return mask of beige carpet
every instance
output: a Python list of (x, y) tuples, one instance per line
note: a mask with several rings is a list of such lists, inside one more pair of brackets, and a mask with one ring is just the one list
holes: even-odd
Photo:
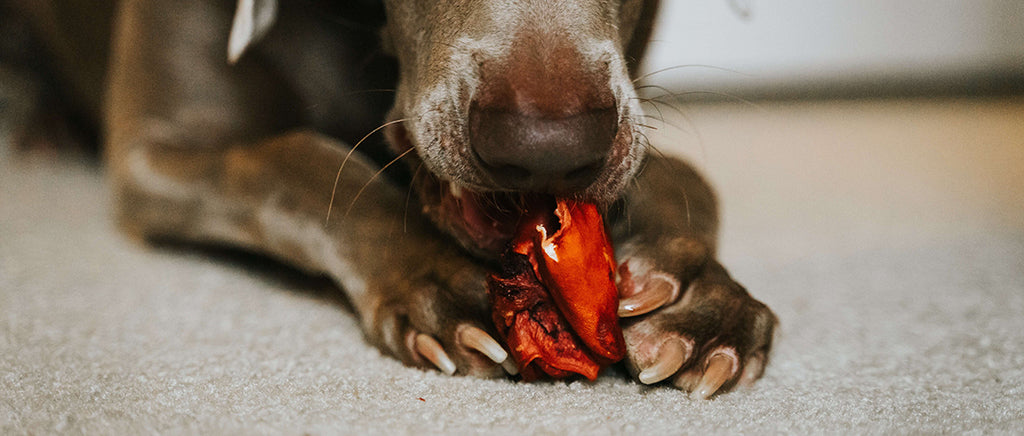
[(455, 377), (404, 367), (365, 345), (350, 312), (316, 292), (315, 285), (260, 263), (183, 249), (152, 249), (129, 242), (112, 228), (101, 171), (87, 164), (34, 157), (17, 158), (0, 143), (0, 434), (220, 434), (467, 434), (886, 433), (1022, 433), (1024, 425), (1024, 98), (981, 100), (933, 100), (691, 105), (663, 112), (673, 125), (661, 128), (663, 151), (686, 153), (718, 186), (724, 208), (722, 257), (737, 278), (778, 313), (783, 329), (764, 379), (754, 387), (700, 402), (670, 388), (648, 388), (612, 372), (593, 383), (523, 383)]

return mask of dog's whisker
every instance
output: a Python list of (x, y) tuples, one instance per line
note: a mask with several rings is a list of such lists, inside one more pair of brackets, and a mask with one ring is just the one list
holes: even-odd
[(686, 114), (681, 109), (674, 105), (670, 103), (662, 101), (662, 98), (671, 97), (670, 95), (663, 95), (647, 98), (637, 98), (643, 103), (649, 104), (651, 107), (656, 108), (659, 112), (659, 114), (663, 114), (660, 109), (662, 105), (663, 106), (673, 110), (673, 111), (686, 118)]
[(707, 161), (707, 152), (702, 134), (693, 121), (683, 110), (670, 103), (660, 101), (661, 98), (677, 95), (672, 93), (667, 88), (656, 86), (659, 88), (665, 90), (667, 94), (646, 99), (644, 102), (650, 103), (653, 107), (657, 108), (658, 104), (666, 106), (677, 112), (691, 129), (686, 129), (681, 126), (663, 121), (663, 123), (677, 129), (681, 132), (695, 135), (700, 149), (702, 161)]
[[(646, 114), (641, 117), (656, 121), (663, 127), (655, 128), (651, 130), (660, 130), (665, 127), (669, 127), (677, 131), (688, 134), (692, 133), (694, 132), (683, 127), (676, 123), (670, 122), (652, 115), (646, 115)], [(647, 127), (646, 123), (638, 124), (642, 127)]]
[(353, 198), (346, 210), (343, 216), (347, 217), (357, 201), (366, 189), (385, 171), (392, 165), (411, 153), (416, 150), (414, 148), (410, 148), (383, 166), (370, 177), (363, 185)]
[[(691, 119), (684, 111), (675, 105), (667, 102), (661, 101), (662, 98), (667, 96), (659, 96), (645, 99), (641, 99), (641, 103), (646, 103), (659, 112), (662, 117), (662, 123), (675, 128), (681, 132), (688, 133), (699, 133)], [(667, 122), (664, 118), (660, 106), (664, 106), (674, 111), (690, 126), (692, 130), (684, 128), (678, 125)]]
[[(657, 147), (650, 145), (648, 148), (663, 158), (657, 160), (667, 166), (672, 172), (682, 172), (686, 169), (679, 167), (683, 164), (678, 160), (669, 158), (664, 152)], [(686, 189), (681, 189), (680, 191), (684, 205), (687, 226), (692, 225), (692, 216), (688, 193)], [(706, 155), (704, 159), (706, 160)]]
[(403, 214), (403, 232), (408, 232), (408, 212), (411, 199), (416, 181), (421, 171), (424, 166), (423, 162), (420, 162), (413, 174), (411, 180), (407, 189), (407, 193), (405, 203)]
[(692, 129), (692, 130), (686, 128), (676, 123), (670, 122), (666, 119), (660, 118), (657, 116), (644, 114), (642, 117), (658, 121), (661, 125), (665, 126), (670, 127), (680, 132), (688, 134), (696, 132), (696, 130), (691, 122), (688, 117), (684, 116), (683, 117), (687, 122)]
[(658, 112), (658, 115), (653, 115), (644, 113), (640, 117), (652, 119), (665, 123), (665, 118), (664, 114), (658, 106), (652, 101), (648, 99), (643, 99), (637, 98), (642, 103), (646, 103), (650, 104), (652, 108)]
[(683, 198), (686, 215), (686, 222), (688, 227), (692, 226), (692, 217), (691, 208), (689, 200), (689, 196), (687, 190), (683, 189), (682, 188), (681, 193)]
[(653, 145), (651, 140), (647, 134), (642, 132), (637, 132), (640, 142), (640, 146), (647, 150), (653, 149)]
[(687, 68), (703, 68), (741, 75), (747, 77), (753, 77), (753, 75), (732, 69), (706, 64), (682, 64), (663, 68), (637, 77), (632, 80), (634, 84), (651, 77), (660, 74), (670, 71)]
[(767, 109), (762, 105), (734, 94), (724, 92), (708, 91), (686, 91), (676, 92), (659, 85), (649, 84), (635, 87), (638, 91), (649, 88), (661, 90), (665, 94), (658, 96), (652, 97), (653, 100), (667, 96), (678, 99), (692, 95), (708, 95), (727, 98), (727, 99), (745, 104), (761, 111), (767, 111)]
[(649, 89), (653, 89), (658, 90), (664, 93), (650, 98), (655, 99), (667, 96), (675, 97), (677, 98), (681, 96), (688, 95), (686, 91), (679, 92), (673, 91), (661, 85), (653, 84), (643, 85), (637, 86), (634, 88), (638, 91)]
[(358, 95), (366, 94), (379, 93), (395, 93), (398, 91), (393, 88), (373, 88), (369, 89), (357, 90), (341, 94), (340, 97), (350, 97)]
[(392, 125), (410, 120), (407, 118), (402, 118), (385, 123), (369, 132), (350, 148), (343, 160), (337, 172), (335, 180), (332, 189), (330, 201), (328, 207), (325, 223), (329, 223), (334, 201), (337, 191), (337, 187), (344, 168), (346, 164), (359, 146), (371, 136), (381, 130), (391, 125)]

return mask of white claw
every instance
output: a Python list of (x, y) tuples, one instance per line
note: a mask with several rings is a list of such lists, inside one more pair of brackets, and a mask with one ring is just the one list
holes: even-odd
[(654, 277), (647, 283), (641, 291), (629, 297), (620, 300), (618, 310), (618, 316), (622, 317), (626, 317), (642, 315), (654, 310), (668, 303), (676, 297), (678, 292), (678, 285), (672, 280), (660, 277)]
[(740, 378), (739, 384), (746, 386), (750, 386), (758, 379), (762, 376), (764, 369), (764, 365), (765, 357), (763, 352), (755, 352), (752, 356), (748, 357), (744, 365), (744, 369)]
[(645, 384), (652, 384), (663, 380), (676, 373), (689, 357), (690, 351), (690, 347), (680, 339), (669, 339), (662, 344), (657, 357), (653, 365), (643, 370), (638, 376), (638, 380)]
[(431, 362), (442, 372), (448, 375), (453, 375), (456, 370), (456, 366), (437, 341), (431, 336), (424, 334), (418, 334), (415, 339), (415, 348), (417, 352)]
[(691, 393), (702, 399), (710, 398), (722, 385), (736, 374), (738, 367), (735, 356), (725, 352), (714, 354), (708, 361), (704, 373), (697, 388)]
[(480, 352), (489, 358), (495, 363), (500, 364), (507, 360), (508, 354), (496, 340), (480, 328), (473, 326), (464, 324), (458, 328), (456, 335), (458, 343), (462, 344)]
[(514, 376), (520, 374), (516, 363), (512, 358), (507, 359), (501, 363), (502, 368), (510, 375)]

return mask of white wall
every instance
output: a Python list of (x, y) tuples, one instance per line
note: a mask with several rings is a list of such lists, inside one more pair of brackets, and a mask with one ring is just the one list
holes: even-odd
[[(662, 0), (663, 14), (651, 45), (646, 70), (651, 71), (677, 65), (702, 64), (738, 71), (734, 73), (703, 67), (681, 68), (657, 75), (657, 81), (677, 89), (762, 93), (781, 88), (796, 90), (805, 85), (823, 87), (875, 83), (881, 86), (912, 86), (916, 83), (957, 86), (985, 80), (992, 75), (1016, 77), (1024, 82), (1024, 0)], [(748, 5), (749, 17), (744, 19), (733, 6)]]

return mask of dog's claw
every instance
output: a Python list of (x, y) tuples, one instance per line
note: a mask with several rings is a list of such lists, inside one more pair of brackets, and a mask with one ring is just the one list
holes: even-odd
[(490, 335), (478, 327), (464, 324), (458, 328), (456, 335), (458, 343), (477, 351), (491, 359), (494, 363), (501, 364), (507, 360), (508, 354), (496, 340)]
[(500, 363), (502, 368), (510, 375), (514, 376), (520, 374), (516, 362), (512, 359), (507, 359)]
[(705, 368), (704, 373), (697, 387), (691, 394), (703, 399), (706, 399), (712, 396), (723, 384), (734, 376), (738, 366), (735, 357), (723, 352), (713, 355), (708, 361)]
[(676, 373), (683, 364), (689, 359), (691, 348), (681, 340), (677, 339), (669, 339), (664, 342), (660, 348), (658, 355), (653, 364), (639, 373), (637, 377), (639, 381), (645, 384), (652, 384), (663, 380)]
[(761, 351), (753, 353), (750, 357), (748, 357), (744, 365), (743, 371), (738, 383), (743, 386), (751, 386), (755, 381), (761, 377), (764, 371), (765, 361), (765, 353)]
[(439, 342), (431, 336), (422, 333), (415, 336), (415, 349), (419, 354), (431, 362), (442, 372), (448, 375), (453, 375), (457, 369), (455, 364), (443, 349)]
[(676, 286), (671, 281), (663, 279), (657, 278), (647, 283), (641, 291), (624, 299), (620, 300), (618, 308), (618, 317), (629, 317), (642, 315), (650, 312), (668, 303), (673, 299), (676, 292)]

